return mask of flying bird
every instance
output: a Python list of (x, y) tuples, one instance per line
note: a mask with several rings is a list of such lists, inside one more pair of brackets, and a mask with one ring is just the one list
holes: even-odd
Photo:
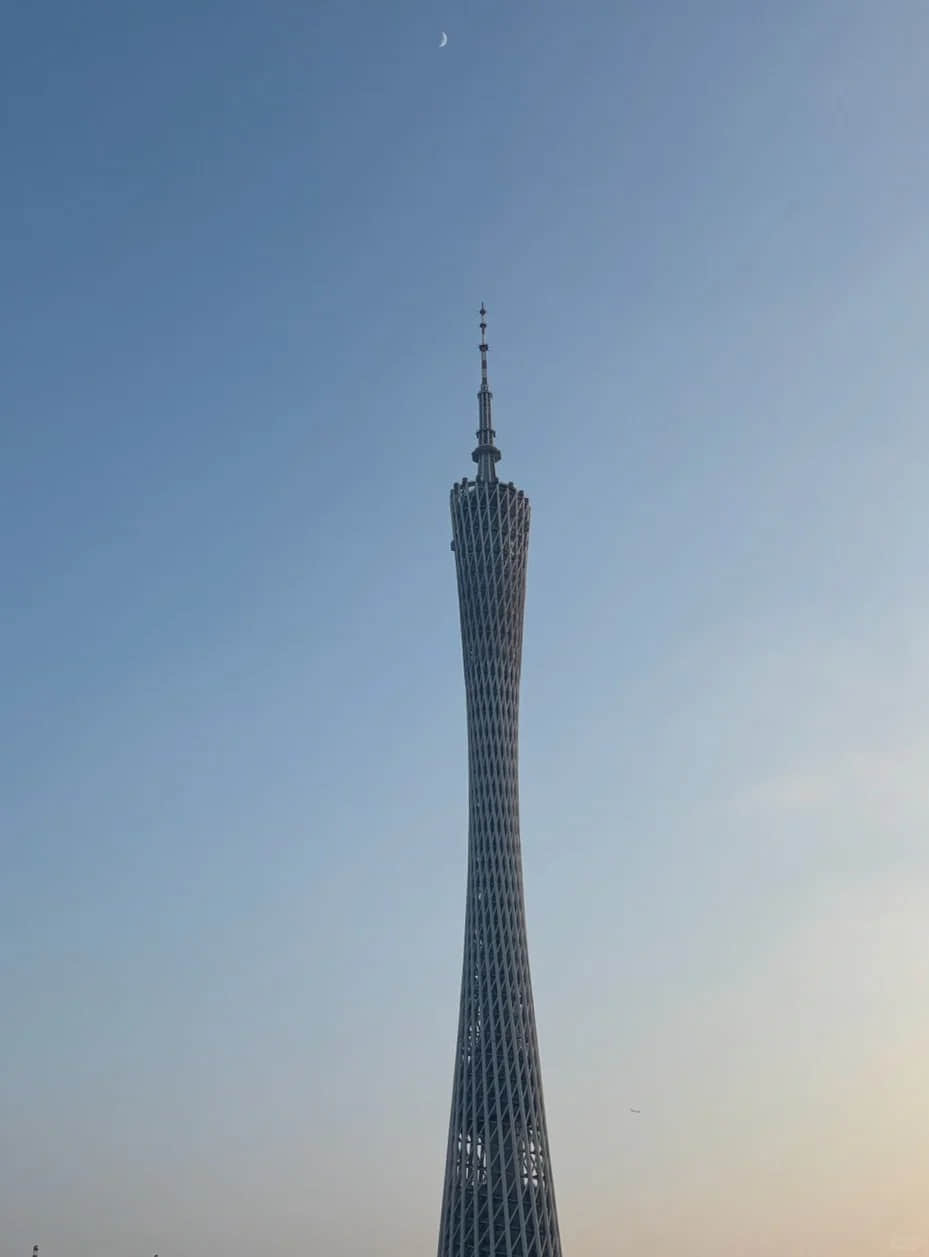
[(441, 32), (441, 36), (439, 44), (439, 48), (444, 48), (448, 41), (448, 37), (445, 31)]

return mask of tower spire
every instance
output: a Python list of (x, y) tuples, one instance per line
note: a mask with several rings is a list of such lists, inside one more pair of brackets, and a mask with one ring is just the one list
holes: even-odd
[(477, 432), (478, 445), (472, 453), (472, 459), (477, 465), (476, 479), (480, 481), (492, 482), (496, 480), (495, 465), (502, 455), (494, 444), (495, 434), (492, 423), (492, 394), (488, 382), (486, 330), (486, 306), (482, 303), (480, 310), (481, 347), (481, 387), (478, 393), (479, 409), (479, 428)]

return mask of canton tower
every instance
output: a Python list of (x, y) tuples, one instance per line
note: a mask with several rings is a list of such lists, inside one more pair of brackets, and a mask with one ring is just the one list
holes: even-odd
[(543, 1099), (540, 1064), (529, 969), (520, 847), (518, 780), (518, 706), (530, 507), (524, 492), (498, 480), (495, 466), (501, 455), (496, 446), (487, 370), (486, 311), (482, 304), (478, 443), (472, 455), (477, 468), (474, 480), (463, 479), (451, 489), (452, 546), (456, 561), (467, 712), (469, 768), (469, 847), (463, 972), (438, 1257), (560, 1257), (561, 1252)]

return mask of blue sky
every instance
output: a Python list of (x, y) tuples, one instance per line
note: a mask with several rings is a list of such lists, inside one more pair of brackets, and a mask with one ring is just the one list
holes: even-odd
[(928, 1008), (929, 604), (925, 581), (927, 428), (929, 14), (921, 3), (631, 4), (165, 2), (158, 6), (50, 2), (10, 12), (3, 39), (2, 348), (2, 755), (0, 1253), (143, 1255), (430, 1252), (436, 1240), (465, 906), (466, 744), (447, 487), (470, 471), (479, 377), (477, 307), (486, 300), (501, 468), (533, 501), (523, 686), (522, 807), (530, 940), (563, 1247), (575, 1257), (674, 1252), (680, 1257), (929, 1254)]

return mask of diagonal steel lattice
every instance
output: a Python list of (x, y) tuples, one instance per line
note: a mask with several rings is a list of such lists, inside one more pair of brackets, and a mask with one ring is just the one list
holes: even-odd
[(528, 956), (520, 846), (518, 779), (518, 710), (530, 507), (524, 492), (497, 480), (495, 466), (498, 459), (487, 378), (486, 311), (481, 307), (482, 361), (476, 479), (458, 482), (451, 491), (452, 545), (456, 559), (467, 710), (469, 761), (469, 848), (463, 974), (438, 1257), (560, 1257), (561, 1250), (549, 1152)]

